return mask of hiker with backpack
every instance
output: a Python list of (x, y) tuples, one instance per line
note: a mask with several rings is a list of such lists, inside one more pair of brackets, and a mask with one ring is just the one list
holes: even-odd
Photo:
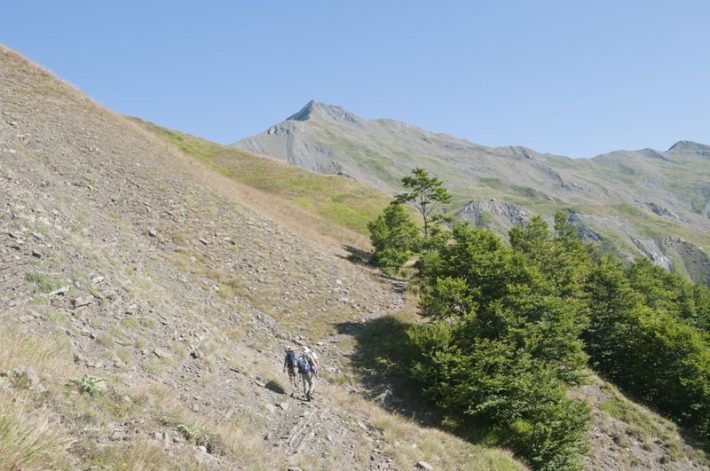
[(289, 382), (293, 388), (298, 389), (298, 381), (296, 376), (297, 358), (295, 352), (291, 346), (286, 349), (286, 356), (285, 354), (283, 369), (285, 373), (288, 368)]
[(307, 358), (313, 369), (314, 374), (317, 376), (319, 375), (320, 369), (318, 358), (315, 352), (310, 349), (309, 347), (305, 347), (303, 354)]
[(314, 382), (315, 372), (313, 364), (305, 354), (301, 354), (297, 360), (297, 365), (298, 371), (301, 376), (305, 396), (307, 401), (311, 401), (314, 389)]

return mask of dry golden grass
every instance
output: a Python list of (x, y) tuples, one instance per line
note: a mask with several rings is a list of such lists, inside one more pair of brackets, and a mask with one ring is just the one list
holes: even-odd
[[(199, 440), (201, 435), (205, 435), (205, 440), (213, 440), (224, 454), (232, 460), (237, 462), (247, 470), (264, 470), (285, 468), (285, 461), (282, 456), (274, 454), (267, 446), (262, 435), (254, 431), (265, 428), (266, 424), (260, 422), (261, 418), (244, 414), (234, 419), (209, 420), (192, 411), (176, 398), (174, 391), (158, 383), (145, 383), (134, 386), (130, 395), (142, 409), (152, 411), (149, 422), (156, 426), (165, 426), (190, 431), (195, 435), (191, 440)], [(133, 451), (140, 458), (141, 447)], [(150, 452), (150, 447), (143, 451)]]
[(25, 471), (52, 469), (68, 469), (68, 456), (67, 451), (73, 441), (64, 431), (50, 416), (48, 411), (37, 407), (34, 401), (27, 392), (14, 394), (0, 390), (0, 471), (15, 471), (17, 466), (22, 466)]
[(119, 447), (104, 449), (102, 454), (97, 459), (97, 461), (110, 467), (110, 469), (132, 471), (153, 471), (179, 469), (188, 469), (193, 468), (194, 464), (190, 462), (190, 467), (186, 462), (184, 467), (178, 467), (170, 463), (171, 459), (166, 452), (162, 445), (156, 441), (143, 440)]
[[(67, 464), (67, 450), (73, 441), (44, 407), (35, 390), (24, 390), (32, 385), (22, 384), (13, 389), (0, 389), (0, 471), (7, 469), (14, 471), (16, 466), (22, 465), (25, 470), (39, 469), (64, 469)], [(76, 375), (77, 371), (70, 359), (66, 346), (53, 336), (39, 337), (7, 327), (0, 334), (0, 371), (6, 372), (11, 376), (14, 369), (20, 366), (42, 378), (50, 378), (53, 383), (62, 383)], [(9, 383), (12, 378), (4, 378)]]
[(64, 338), (51, 334), (43, 336), (38, 336), (12, 328), (5, 327), (0, 333), (0, 371), (11, 371), (20, 365), (30, 369), (40, 376), (44, 374), (51, 376), (54, 381), (61, 382), (77, 377), (79, 371), (71, 360), (70, 347)]

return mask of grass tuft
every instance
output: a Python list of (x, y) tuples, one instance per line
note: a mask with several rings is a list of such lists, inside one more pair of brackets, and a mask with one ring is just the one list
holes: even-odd
[(0, 469), (14, 470), (18, 468), (27, 469), (63, 469), (66, 459), (67, 451), (73, 441), (49, 417), (45, 410), (38, 410), (29, 395), (13, 396), (3, 392), (0, 397)]

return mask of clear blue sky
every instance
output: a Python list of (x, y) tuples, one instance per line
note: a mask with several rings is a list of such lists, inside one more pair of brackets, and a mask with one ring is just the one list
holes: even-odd
[(488, 145), (525, 145), (540, 151), (573, 156), (591, 156), (614, 149), (667, 148), (677, 140), (688, 139), (710, 144), (710, 1), (613, 0), (559, 1), (284, 1), (49, 1), (17, 0), (3, 4), (0, 42), (31, 58), (115, 111), (140, 117), (225, 144), (262, 131), (300, 109), (309, 99), (340, 105), (366, 118), (393, 118)]

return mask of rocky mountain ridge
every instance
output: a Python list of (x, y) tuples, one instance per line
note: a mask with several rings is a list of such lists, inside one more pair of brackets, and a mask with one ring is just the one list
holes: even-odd
[[(443, 180), (454, 196), (450, 212), (464, 215), (463, 207), (472, 203), (481, 204), (493, 198), (505, 204), (518, 205), (528, 211), (549, 216), (558, 210), (573, 211), (577, 216), (583, 232), (595, 234), (606, 248), (628, 256), (645, 255), (659, 251), (654, 259), (660, 264), (685, 274), (695, 281), (710, 283), (710, 273), (706, 270), (710, 257), (710, 167), (707, 163), (708, 146), (688, 141), (680, 141), (664, 152), (648, 149), (612, 152), (589, 159), (575, 159), (543, 153), (519, 146), (489, 148), (444, 134), (433, 133), (395, 120), (365, 120), (339, 107), (311, 101), (299, 112), (261, 134), (240, 140), (233, 146), (282, 160), (316, 172), (350, 176), (387, 191), (398, 192), (401, 178), (416, 166), (424, 167)], [(661, 238), (674, 237), (693, 247), (689, 253), (664, 250)], [(509, 222), (490, 212), (485, 218), (489, 226), (502, 232), (509, 227)]]

